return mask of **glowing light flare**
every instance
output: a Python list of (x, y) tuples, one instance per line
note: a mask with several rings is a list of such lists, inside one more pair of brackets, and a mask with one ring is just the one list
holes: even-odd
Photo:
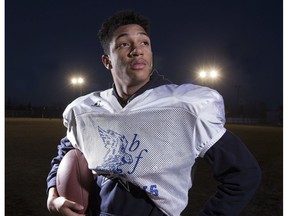
[(210, 74), (209, 74), (212, 79), (214, 79), (218, 77), (218, 72), (215, 70), (210, 71)]
[(81, 77), (79, 77), (78, 80), (78, 84), (83, 84), (84, 83), (84, 79)]
[(71, 83), (74, 85), (82, 85), (84, 83), (84, 79), (81, 77), (74, 77), (71, 79)]
[(203, 79), (207, 77), (207, 72), (203, 70), (199, 72), (199, 77)]
[(206, 79), (211, 78), (209, 79), (214, 79), (218, 78), (219, 74), (217, 70), (216, 69), (212, 69), (208, 71), (206, 70), (201, 70), (199, 73), (199, 77), (202, 79)]

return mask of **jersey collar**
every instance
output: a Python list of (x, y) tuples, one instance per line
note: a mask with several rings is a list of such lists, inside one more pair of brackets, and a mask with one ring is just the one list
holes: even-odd
[(114, 82), (112, 86), (113, 87), (113, 91), (112, 93), (117, 99), (121, 106), (124, 107), (131, 101), (135, 98), (143, 93), (147, 90), (158, 87), (162, 85), (171, 84), (172, 82), (165, 78), (163, 75), (159, 74), (157, 70), (155, 69), (154, 69), (150, 78), (149, 82), (148, 82), (142, 87), (132, 95), (129, 97), (127, 101), (123, 101), (121, 97), (118, 94)]

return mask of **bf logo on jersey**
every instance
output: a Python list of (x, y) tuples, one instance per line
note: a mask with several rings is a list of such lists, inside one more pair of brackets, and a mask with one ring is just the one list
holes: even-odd
[(149, 150), (145, 149), (140, 150), (138, 155), (134, 159), (132, 153), (139, 149), (140, 145), (140, 141), (138, 139), (138, 134), (134, 134), (134, 138), (130, 143), (125, 136), (118, 133), (114, 131), (109, 129), (105, 131), (105, 130), (98, 126), (98, 130), (99, 134), (103, 141), (104, 147), (108, 150), (104, 157), (104, 161), (102, 165), (96, 168), (99, 169), (108, 171), (109, 173), (120, 174), (124, 174), (121, 166), (127, 164), (131, 164), (131, 169), (127, 171), (126, 175), (127, 174), (132, 175), (136, 170), (138, 165), (141, 158), (143, 158), (143, 154)]

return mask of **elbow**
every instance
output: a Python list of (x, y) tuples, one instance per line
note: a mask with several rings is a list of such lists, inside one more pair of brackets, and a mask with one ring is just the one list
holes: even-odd
[(258, 166), (251, 167), (246, 169), (246, 171), (242, 173), (246, 176), (243, 178), (242, 179), (242, 183), (241, 183), (243, 191), (246, 191), (247, 194), (250, 194), (251, 198), (252, 197), (258, 188), (261, 183), (262, 177), (262, 172), (259, 166), (257, 165)]
[(251, 170), (250, 174), (251, 176), (251, 183), (253, 184), (254, 188), (256, 188), (260, 185), (262, 178), (262, 171), (259, 165), (257, 163), (257, 167), (256, 165), (255, 168)]

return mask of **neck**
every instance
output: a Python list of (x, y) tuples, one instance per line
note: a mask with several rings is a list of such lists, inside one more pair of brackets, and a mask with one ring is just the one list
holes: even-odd
[(125, 102), (141, 88), (147, 83), (147, 82), (141, 85), (129, 86), (117, 85), (119, 84), (115, 83), (116, 90), (118, 95), (122, 100), (124, 102)]
[(121, 105), (123, 107), (126, 105), (128, 100), (131, 100), (141, 94), (148, 89), (154, 88), (162, 85), (171, 84), (172, 82), (164, 78), (164, 76), (160, 75), (159, 75), (157, 71), (154, 71), (152, 75), (150, 77), (149, 81), (137, 88), (124, 88), (126, 89), (120, 88), (123, 86), (121, 85), (117, 85), (117, 82), (114, 82), (113, 87), (114, 90), (114, 94)]

